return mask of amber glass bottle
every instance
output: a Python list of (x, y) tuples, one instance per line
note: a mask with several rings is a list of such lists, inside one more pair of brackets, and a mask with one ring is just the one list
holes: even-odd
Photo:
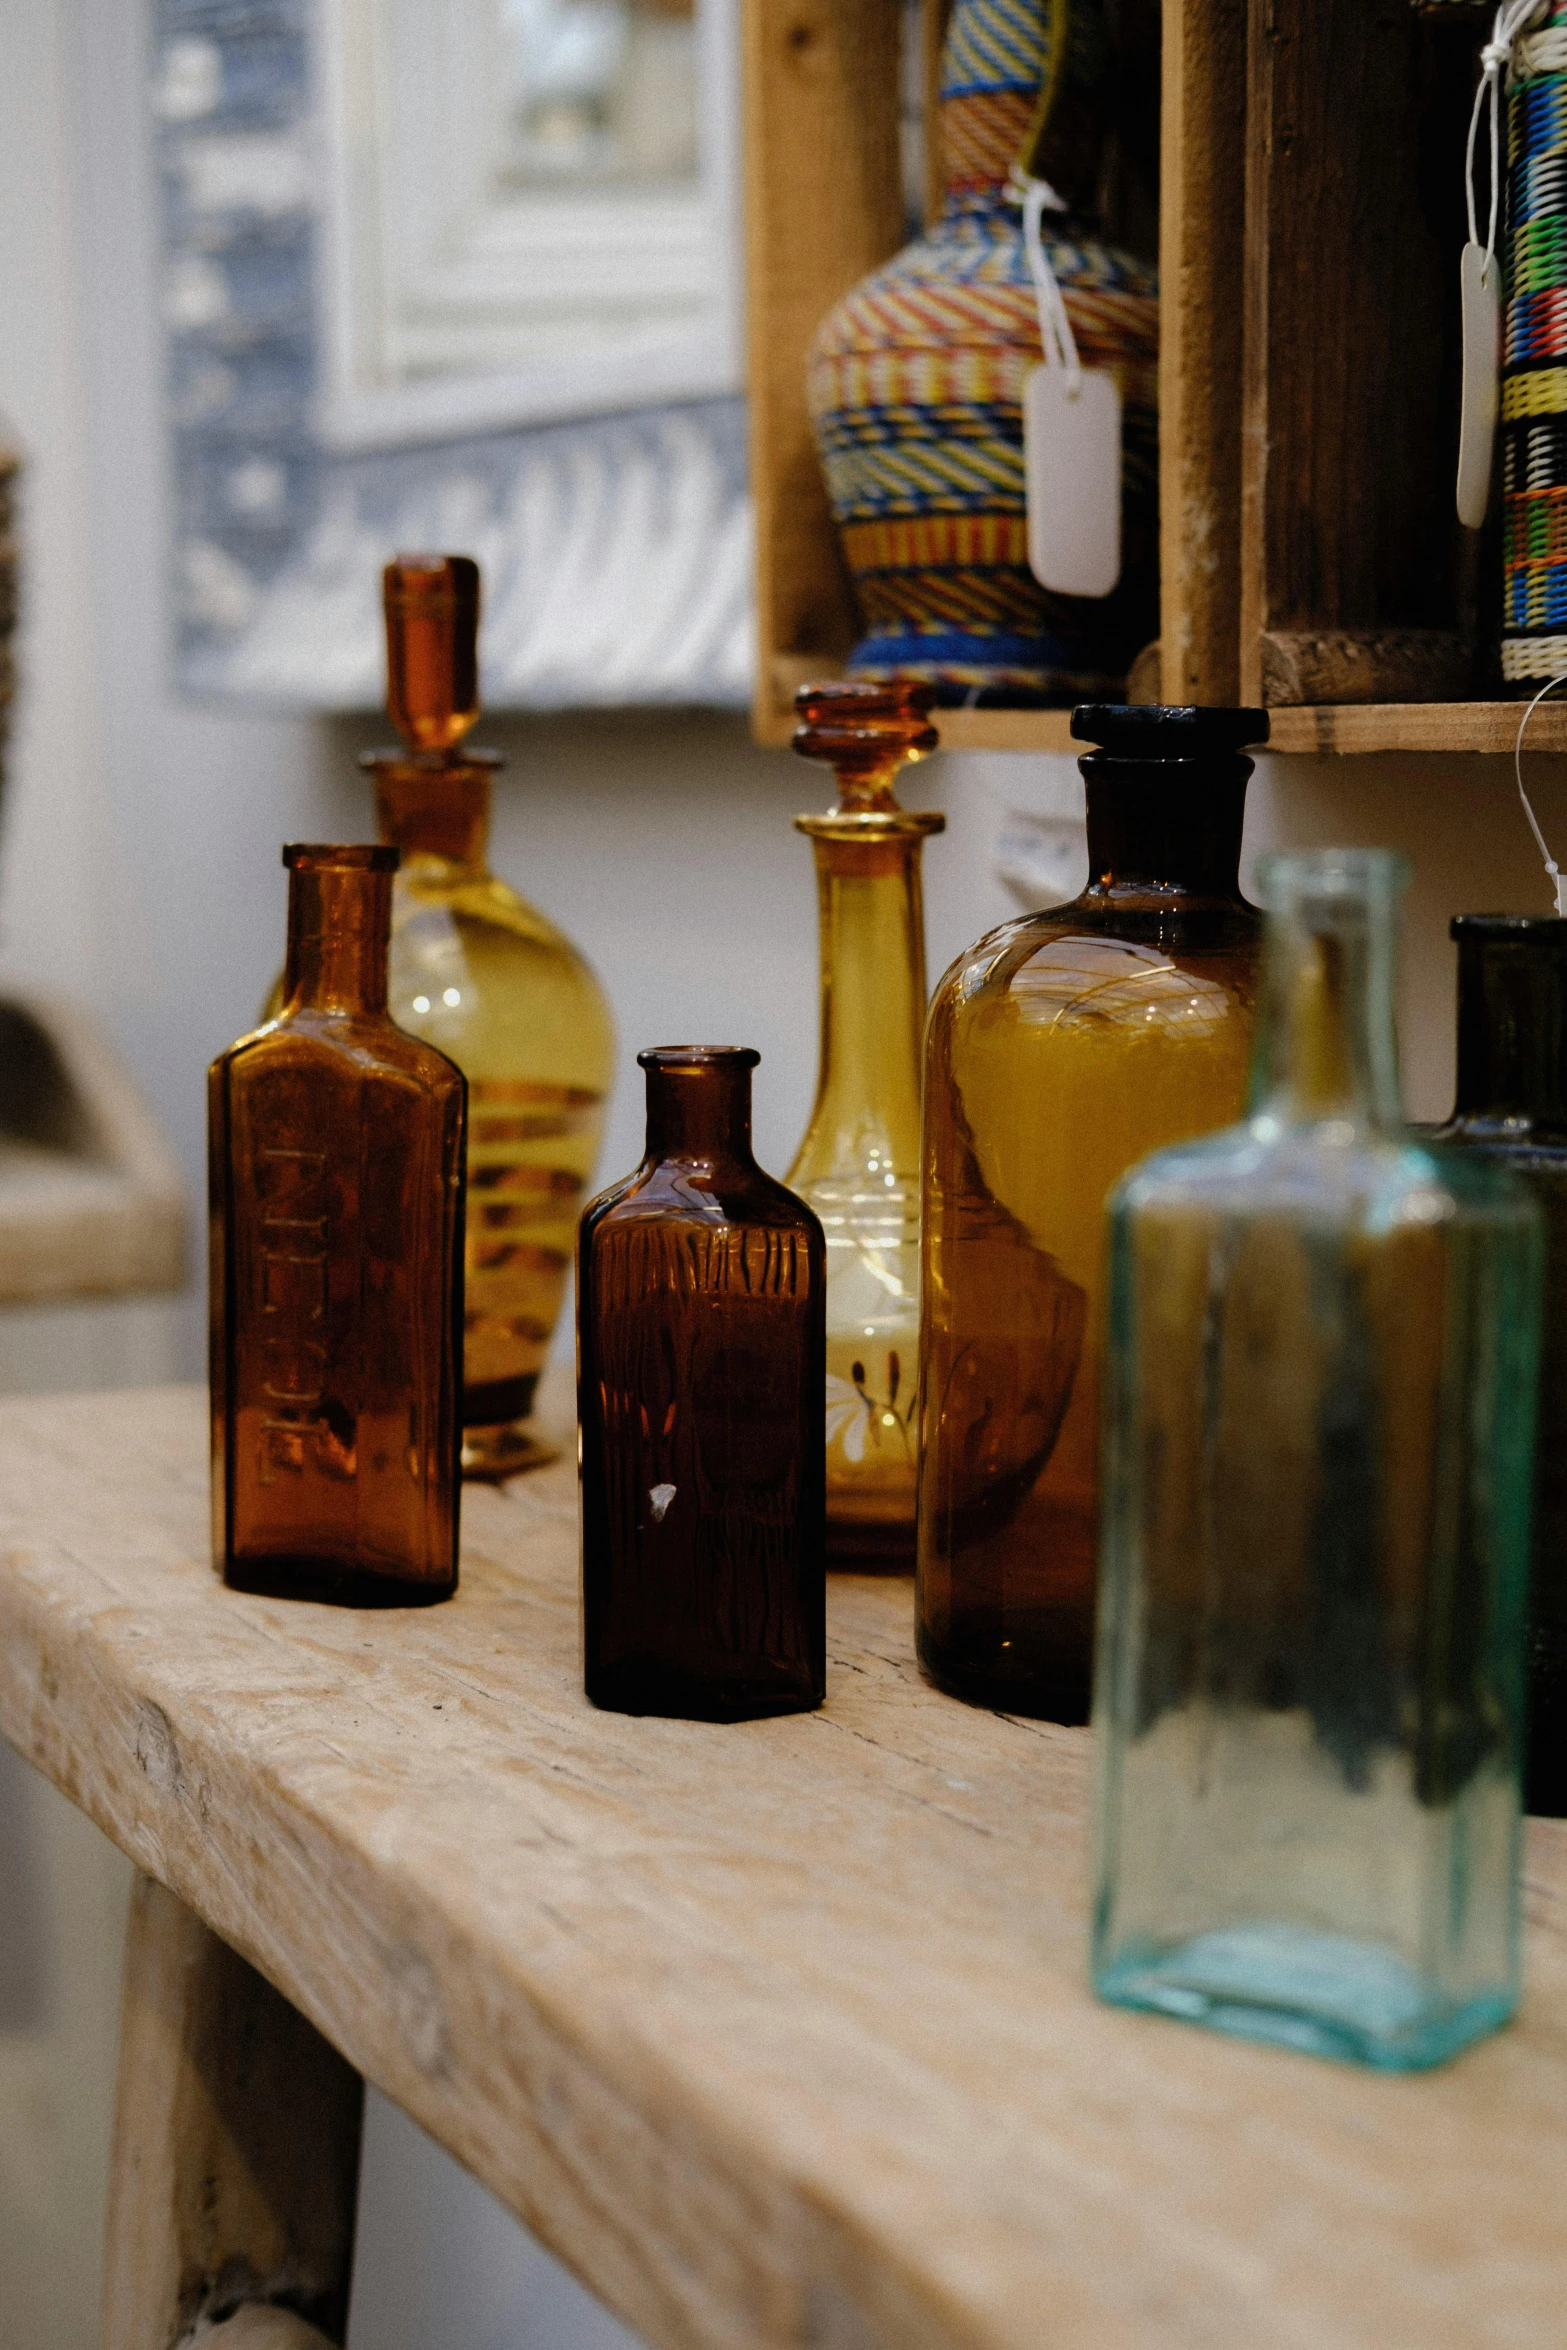
[(210, 1338), (214, 1558), (232, 1586), (277, 1594), (379, 1604), (439, 1600), (456, 1588), (466, 1084), (445, 1055), (403, 1033), (387, 1015), (387, 955), (395, 849), (292, 845), (285, 999), (277, 1017), (215, 1060), (209, 1078)]
[(1481, 1154), (1521, 1178), (1538, 1202), (1545, 1218), (1545, 1299), (1535, 1460), (1527, 1654), (1528, 1694), (1524, 1797), (1527, 1810), (1559, 1817), (1567, 1813), (1567, 919), (1518, 915), (1467, 915), (1452, 921), (1459, 962), (1456, 1101), (1452, 1118), (1436, 1137)]
[(750, 1148), (750, 1075), (760, 1056), (748, 1049), (679, 1047), (642, 1052), (648, 1095), (647, 1154), (636, 1172), (592, 1203), (580, 1224), (577, 1291), (585, 1683), (589, 1699), (608, 1710), (730, 1720), (813, 1708), (824, 1696), (824, 1235), (811, 1209), (757, 1167)]
[(916, 1484), (920, 1095), (926, 984), (920, 865), (924, 839), (945, 827), (940, 813), (902, 809), (893, 788), (899, 766), (936, 748), (929, 686), (834, 683), (800, 689), (794, 750), (833, 767), (840, 788), (837, 808), (794, 819), (814, 843), (820, 908), (821, 1036), (817, 1090), (808, 1128), (786, 1179), (813, 1207), (826, 1232), (828, 1269), (826, 1399), (828, 1556), (846, 1562), (912, 1566)]
[(486, 857), (492, 775), (501, 763), (496, 754), (464, 747), (479, 710), (476, 648), (480, 593), (478, 567), (466, 556), (407, 556), (388, 564), (384, 575), (389, 711), (408, 748), (367, 755), (382, 839), (403, 852), (393, 898), (389, 999), (394, 1020), (457, 1060), (470, 1081), (467, 1319), (464, 1355), (464, 1470), (470, 1476), (503, 1477), (553, 1457), (528, 1427), (536, 1386), (561, 1307), (579, 1214), (597, 1157), (613, 1054), (613, 1028), (604, 995), (587, 964), (558, 930), (489, 870)]
[(1073, 715), (1073, 733), (1103, 747), (1083, 757), (1091, 882), (1079, 899), (997, 929), (951, 966), (932, 999), (926, 1061), (917, 1616), (918, 1652), (927, 1675), (959, 1696), (1067, 1722), (1087, 1719), (1095, 1588), (1105, 1195), (1148, 1150), (1234, 1122), (1245, 1100), (1261, 919), (1239, 894), (1238, 867), (1249, 761), (1239, 747), (1267, 735), (1262, 711), (1083, 706)]

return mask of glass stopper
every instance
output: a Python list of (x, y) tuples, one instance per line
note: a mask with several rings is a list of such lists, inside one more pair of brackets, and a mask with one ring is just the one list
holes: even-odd
[(839, 784), (842, 810), (896, 806), (892, 784), (899, 767), (922, 758), (939, 747), (939, 736), (928, 720), (935, 692), (925, 683), (836, 680), (802, 686), (794, 695), (798, 720), (791, 747), (802, 757), (832, 766)]
[(414, 752), (445, 754), (461, 742), (479, 716), (477, 649), (480, 591), (478, 566), (471, 557), (417, 554), (396, 556), (382, 574), (387, 647), (387, 712)]

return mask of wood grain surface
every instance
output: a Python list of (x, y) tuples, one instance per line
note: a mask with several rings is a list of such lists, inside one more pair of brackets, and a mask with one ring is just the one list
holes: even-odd
[(1098, 2007), (1084, 1986), (1086, 1734), (1008, 1720), (939, 1697), (917, 1679), (905, 1581), (832, 1579), (827, 1704), (820, 1714), (729, 1728), (594, 1715), (579, 1692), (573, 1483), (565, 1467), (465, 1496), (463, 1587), (449, 1605), (413, 1613), (350, 1613), (228, 1594), (207, 1566), (204, 1401), (195, 1391), (0, 1405), (0, 1728), (128, 1851), (274, 1982), (356, 2066), (434, 2133), (654, 2345), (928, 2350), (1560, 2350), (1567, 2320), (1567, 1828), (1530, 1826), (1526, 2000), (1521, 2022), (1435, 2076), (1382, 2079)]
[(786, 743), (794, 723), (791, 702), (776, 689), (774, 655), (797, 655), (818, 672), (841, 662), (858, 632), (806, 406), (806, 363), (818, 327), (842, 297), (904, 242), (898, 135), (900, 0), (743, 0), (743, 84), (751, 478), (756, 508), (757, 688), (752, 722), (759, 742)]
[(1165, 0), (1163, 15), (1160, 243), (1160, 516), (1162, 700), (1171, 704), (1234, 704), (1239, 691), (1241, 420), (1245, 150), (1246, 0)]

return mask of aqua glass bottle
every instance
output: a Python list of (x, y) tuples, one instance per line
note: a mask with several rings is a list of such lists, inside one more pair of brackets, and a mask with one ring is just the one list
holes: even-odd
[(1113, 1195), (1099, 1628), (1095, 1694), (1096, 1840), (1092, 1974), (1102, 1997), (1251, 2037), (1396, 2070), (1433, 2064), (1506, 2019), (1517, 2001), (1523, 1635), (1542, 1260), (1540, 1213), (1521, 1187), (1477, 1155), (1421, 1148), (1401, 1122), (1392, 1012), (1400, 860), (1383, 852), (1326, 852), (1275, 857), (1260, 875), (1270, 914), (1264, 1000), (1248, 1119), (1220, 1135), (1160, 1152), (1130, 1172)]

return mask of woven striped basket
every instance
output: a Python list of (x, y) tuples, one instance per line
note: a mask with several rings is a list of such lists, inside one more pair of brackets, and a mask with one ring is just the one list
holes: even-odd
[(946, 173), (945, 207), (933, 229), (856, 287), (822, 325), (808, 363), (808, 403), (864, 631), (849, 660), (850, 675), (932, 683), (939, 703), (1030, 707), (1119, 694), (1131, 659), (1157, 633), (1156, 450), (1157, 287), (1154, 270), (1098, 240), (1083, 216), (1046, 216), (1046, 245), (1084, 365), (1116, 373), (1124, 405), (1122, 584), (1102, 601), (1047, 595), (1027, 568), (1021, 397), (1024, 375), (1042, 359), (1036, 302), (1008, 172), (1059, 112), (1082, 100), (1085, 121), (1104, 70), (1103, 26), (1096, 0), (956, 0), (943, 57), (940, 122)]
[(1517, 43), (1508, 95), (1504, 334), (1501, 400), (1504, 577), (1502, 659), (1503, 678), (1519, 682), (1567, 676), (1567, 0), (1545, 0)]

